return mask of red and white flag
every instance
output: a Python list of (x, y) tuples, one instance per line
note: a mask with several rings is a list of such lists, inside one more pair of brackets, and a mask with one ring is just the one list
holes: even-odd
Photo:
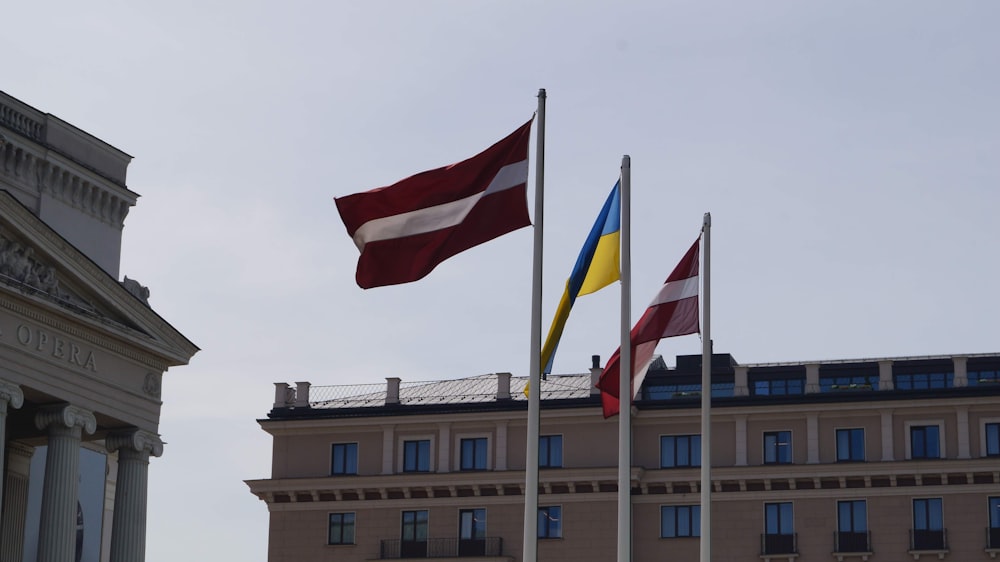
[(527, 206), (528, 147), (532, 120), (513, 133), (472, 158), (447, 166), (419, 173), (389, 186), (334, 199), (342, 220), (361, 253), (357, 266), (356, 281), (360, 287), (366, 288), (405, 283), (421, 279), (446, 259), (475, 246), (531, 224)]
[[(699, 259), (700, 237), (690, 248), (667, 279), (643, 315), (630, 332), (632, 363), (632, 394), (633, 398), (641, 386), (659, 340), (668, 337), (699, 333)], [(609, 360), (596, 386), (601, 390), (603, 412), (605, 418), (619, 413), (620, 347)]]

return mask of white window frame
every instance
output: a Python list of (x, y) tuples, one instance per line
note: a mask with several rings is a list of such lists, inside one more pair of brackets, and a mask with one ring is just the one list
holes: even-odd
[(437, 465), (436, 460), (436, 436), (433, 434), (416, 434), (414, 435), (397, 435), (397, 454), (396, 471), (401, 474), (404, 473), (404, 443), (408, 441), (412, 441), (429, 440), (429, 468), (428, 473), (436, 472)]
[[(905, 460), (914, 460), (912, 456), (911, 427), (918, 426), (938, 426), (938, 445), (940, 454), (939, 458), (943, 459), (947, 458), (945, 427), (944, 420), (940, 419), (935, 419), (931, 420), (912, 420), (904, 422)], [(915, 459), (918, 460), (927, 460), (925, 459)]]
[(473, 472), (480, 469), (471, 469), (465, 470), (461, 469), (461, 458), (462, 454), (461, 445), (463, 439), (470, 439), (485, 438), (487, 441), (487, 446), (486, 471), (494, 470), (493, 456), (493, 438), (491, 433), (485, 432), (471, 432), (467, 433), (456, 433), (454, 436), (452, 470), (456, 472)]

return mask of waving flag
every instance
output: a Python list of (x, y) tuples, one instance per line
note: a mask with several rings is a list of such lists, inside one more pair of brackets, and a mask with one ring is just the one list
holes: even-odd
[(614, 187), (608, 197), (581, 250), (561, 298), (546, 340), (542, 348), (541, 363), (545, 374), (551, 373), (555, 353), (571, 309), (577, 297), (595, 292), (620, 279), (620, 181)]
[[(664, 283), (648, 308), (630, 332), (633, 368), (632, 388), (633, 398), (641, 385), (659, 340), (666, 337), (699, 333), (699, 307), (698, 303), (699, 281), (699, 239), (690, 248)], [(605, 419), (619, 412), (620, 348), (610, 358), (597, 384), (601, 392), (603, 410)]]
[(347, 230), (361, 253), (357, 266), (356, 281), (360, 287), (367, 288), (411, 282), (423, 278), (443, 261), (463, 251), (530, 224), (526, 196), (528, 169), (527, 153), (532, 120), (507, 137), (472, 158), (451, 165), (420, 173), (388, 186), (334, 199)]

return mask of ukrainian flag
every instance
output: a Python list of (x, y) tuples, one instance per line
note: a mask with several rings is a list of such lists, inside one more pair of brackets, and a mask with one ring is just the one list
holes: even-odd
[(620, 181), (611, 191), (579, 255), (559, 304), (548, 335), (541, 351), (541, 362), (545, 375), (551, 372), (554, 355), (573, 304), (578, 296), (592, 293), (620, 279)]

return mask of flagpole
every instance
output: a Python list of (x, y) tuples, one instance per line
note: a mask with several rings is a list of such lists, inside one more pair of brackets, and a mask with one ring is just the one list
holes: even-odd
[(702, 355), (701, 410), (701, 486), (700, 503), (701, 507), (700, 522), (701, 529), (700, 538), (700, 562), (711, 562), (711, 417), (710, 413), (711, 401), (711, 375), (712, 343), (710, 333), (710, 240), (711, 218), (710, 212), (704, 214), (702, 246), (703, 252), (702, 331), (703, 346)]
[(543, 234), (545, 106), (546, 94), (545, 89), (539, 89), (538, 96), (536, 139), (536, 169), (533, 268), (531, 314), (527, 429), (525, 467), (525, 486), (523, 538), (523, 562), (537, 562), (537, 552), (539, 467), (538, 458), (540, 423), (540, 383), (542, 260)]
[(619, 380), (618, 489), (618, 521), (617, 558), (618, 562), (629, 562), (631, 558), (631, 439), (632, 357), (630, 307), (631, 272), (630, 257), (630, 155), (623, 155), (621, 167), (621, 200), (620, 204), (621, 220), (621, 331)]

